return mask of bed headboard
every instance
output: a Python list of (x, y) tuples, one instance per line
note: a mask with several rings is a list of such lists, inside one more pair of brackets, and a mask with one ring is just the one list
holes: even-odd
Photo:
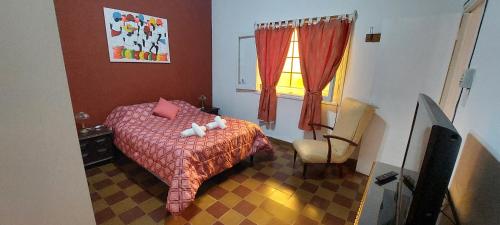
[(500, 219), (500, 214), (497, 209), (500, 209), (500, 163), (482, 143), (473, 135), (469, 134), (467, 137), (451, 183), (450, 190), (451, 195), (456, 207), (459, 220), (462, 225), (484, 225), (497, 224)]

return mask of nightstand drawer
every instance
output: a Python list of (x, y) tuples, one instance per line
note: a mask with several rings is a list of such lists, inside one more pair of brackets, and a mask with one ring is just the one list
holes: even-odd
[(113, 154), (112, 150), (114, 150), (110, 147), (102, 147), (100, 148), (96, 148), (95, 152), (94, 152), (97, 158), (98, 159), (102, 159), (107, 157), (111, 157)]

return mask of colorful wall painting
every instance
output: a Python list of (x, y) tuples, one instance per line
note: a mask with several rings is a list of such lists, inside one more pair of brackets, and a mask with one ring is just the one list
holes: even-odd
[(143, 14), (108, 8), (104, 8), (104, 15), (110, 62), (133, 62), (156, 63), (170, 63), (170, 57), (167, 20), (158, 17), (148, 16)]

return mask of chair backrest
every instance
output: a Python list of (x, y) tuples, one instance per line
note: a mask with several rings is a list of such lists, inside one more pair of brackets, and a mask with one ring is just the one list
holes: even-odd
[(359, 101), (352, 98), (345, 98), (342, 102), (339, 113), (336, 120), (334, 129), (332, 134), (338, 136), (351, 140), (354, 142), (359, 144), (362, 136), (374, 114), (375, 108), (368, 104)]

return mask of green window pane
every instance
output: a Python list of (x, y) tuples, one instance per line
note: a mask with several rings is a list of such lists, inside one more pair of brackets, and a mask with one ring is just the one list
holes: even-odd
[(288, 72), (288, 73), (292, 71), (292, 58), (287, 58), (284, 65), (282, 73), (283, 72)]
[(293, 57), (299, 57), (299, 46), (298, 42), (293, 42), (293, 46), (292, 44), (293, 50)]
[(291, 85), (292, 88), (299, 88), (303, 89), (304, 87), (303, 83), (302, 76), (301, 74), (292, 74)]
[(290, 45), (287, 55), (287, 57), (293, 57), (293, 50), (294, 48), (293, 41)]
[(300, 63), (300, 59), (298, 58), (293, 58), (292, 61), (292, 72), (297, 73), (301, 73)]
[(290, 73), (286, 73), (284, 71), (281, 75), (279, 80), (277, 86), (288, 87), (289, 87), (290, 83), (290, 79), (291, 75)]

